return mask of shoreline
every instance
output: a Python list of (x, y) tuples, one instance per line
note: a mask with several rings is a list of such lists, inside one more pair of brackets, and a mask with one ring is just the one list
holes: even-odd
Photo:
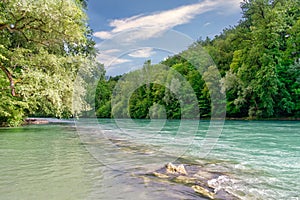
[(284, 117), (280, 118), (256, 118), (258, 119), (254, 118), (227, 118), (224, 120), (233, 121), (300, 121), (300, 118), (294, 117)]
[(48, 117), (50, 118), (44, 117), (29, 117), (25, 119), (23, 125), (39, 125), (46, 124), (63, 123), (72, 123), (73, 118), (67, 119), (62, 119), (54, 118)]
[[(73, 121), (74, 119), (75, 118), (65, 119), (50, 118), (44, 117), (29, 117), (24, 120), (24, 124), (22, 125), (32, 125), (30, 124), (37, 125), (54, 123), (69, 123)], [(225, 118), (225, 121), (300, 121), (300, 118), (294, 118), (284, 117), (282, 118), (263, 118), (259, 119), (241, 118)], [(210, 118), (209, 118), (203, 118), (199, 120), (214, 120)], [(181, 120), (183, 119), (170, 119), (173, 120)], [(107, 119), (105, 118), (97, 118), (100, 119)], [(223, 120), (221, 119), (214, 119), (216, 120)], [(109, 119), (114, 119), (112, 118), (106, 118)], [(185, 119), (183, 120), (188, 120), (189, 119)], [(141, 119), (144, 120), (146, 119)], [(87, 117), (86, 119), (88, 119)], [(193, 120), (192, 118), (191, 120)]]
[(28, 125), (33, 124), (37, 125), (38, 124), (48, 124), (51, 122), (45, 118), (27, 118), (24, 120), (24, 124), (22, 125)]

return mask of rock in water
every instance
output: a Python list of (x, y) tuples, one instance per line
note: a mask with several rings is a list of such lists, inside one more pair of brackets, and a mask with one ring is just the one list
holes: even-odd
[(155, 172), (153, 172), (153, 175), (160, 178), (165, 179), (169, 178), (170, 177), (166, 175), (161, 173)]
[(188, 175), (183, 164), (181, 164), (177, 167), (177, 171), (181, 174)]
[(205, 197), (207, 197), (211, 199), (215, 199), (215, 194), (211, 192), (205, 188), (202, 187), (198, 185), (194, 185), (191, 187), (195, 190), (194, 191), (200, 194)]
[(176, 174), (182, 174), (187, 175), (187, 173), (183, 164), (181, 164), (178, 166), (173, 165), (175, 164), (169, 163), (166, 165), (166, 171), (167, 173)]
[(226, 175), (222, 173), (216, 172), (212, 172), (208, 171), (205, 167), (198, 165), (187, 164), (185, 165), (181, 164), (177, 165), (169, 163), (162, 168), (155, 171), (150, 174), (160, 179), (165, 182), (171, 182), (183, 185), (190, 188), (196, 193), (204, 197), (211, 199), (239, 200), (240, 198), (233, 194), (228, 192), (226, 188), (232, 188), (234, 182)]

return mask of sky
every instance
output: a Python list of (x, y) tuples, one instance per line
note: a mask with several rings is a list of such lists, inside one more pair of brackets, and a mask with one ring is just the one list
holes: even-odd
[(221, 33), (223, 29), (236, 25), (241, 18), (240, 0), (88, 0), (88, 11), (89, 23), (94, 32), (94, 38), (97, 43), (96, 47), (100, 50), (97, 59), (104, 64), (108, 75), (113, 76), (118, 75), (141, 68), (143, 64), (146, 60), (151, 60), (153, 64), (158, 63), (167, 57), (178, 53), (184, 50), (194, 42), (201, 38), (204, 39), (208, 37), (212, 38)]

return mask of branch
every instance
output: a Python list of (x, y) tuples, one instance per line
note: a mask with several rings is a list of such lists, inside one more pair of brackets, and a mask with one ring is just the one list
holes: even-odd
[(6, 24), (0, 24), (0, 30), (2, 30), (8, 27), (8, 25)]
[(16, 96), (15, 89), (15, 85), (12, 75), (9, 71), (8, 69), (3, 66), (0, 65), (0, 67), (2, 70), (6, 75), (8, 79), (9, 79), (11, 92), (12, 96), (16, 97), (14, 96)]

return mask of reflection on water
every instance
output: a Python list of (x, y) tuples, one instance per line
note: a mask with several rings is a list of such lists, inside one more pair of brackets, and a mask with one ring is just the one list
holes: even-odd
[[(166, 163), (171, 162), (189, 164), (210, 173), (223, 174), (230, 178), (230, 185), (220, 185), (228, 191), (243, 199), (294, 199), (299, 198), (300, 179), (299, 175), (300, 167), (300, 122), (242, 122), (238, 121), (226, 122), (223, 132), (217, 144), (207, 158), (200, 158), (198, 152), (209, 125), (208, 121), (200, 121), (197, 134), (187, 129), (178, 133), (179, 121), (167, 121), (159, 131), (148, 126), (150, 121), (144, 120), (138, 120), (136, 126), (120, 129), (113, 120), (100, 120), (98, 124), (85, 122), (85, 126), (75, 128), (74, 124), (67, 124), (35, 125), (19, 128), (0, 128), (0, 199), (147, 199), (205, 199), (195, 192), (190, 185), (177, 183), (169, 179), (163, 179), (148, 175), (163, 167)], [(215, 184), (214, 180), (210, 179), (210, 184)]]

